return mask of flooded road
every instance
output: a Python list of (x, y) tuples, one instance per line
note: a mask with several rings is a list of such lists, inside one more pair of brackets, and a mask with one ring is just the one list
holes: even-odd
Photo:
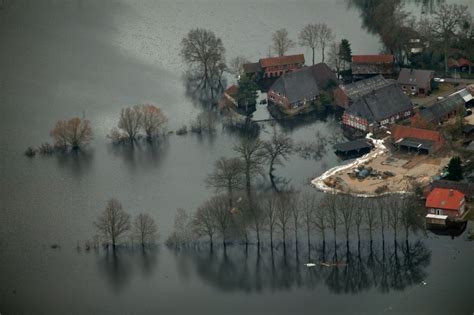
[[(0, 314), (32, 313), (58, 314), (71, 313), (155, 313), (252, 314), (353, 312), (379, 314), (385, 311), (400, 313), (416, 310), (426, 313), (470, 314), (474, 309), (472, 302), (474, 247), (463, 235), (454, 239), (422, 233), (412, 236), (411, 243), (422, 257), (403, 274), (403, 282), (395, 279), (387, 287), (381, 284), (384, 278), (398, 274), (397, 265), (380, 263), (383, 258), (380, 241), (376, 245), (377, 275), (366, 274), (370, 280), (354, 277), (369, 260), (368, 244), (364, 243), (359, 270), (308, 269), (303, 266), (309, 253), (290, 251), (285, 255), (278, 249), (273, 256), (266, 248), (260, 257), (252, 246), (246, 254), (243, 248), (234, 245), (226, 256), (219, 248), (212, 254), (205, 248), (189, 252), (174, 252), (161, 245), (147, 252), (123, 250), (115, 254), (101, 250), (87, 252), (76, 248), (95, 233), (93, 223), (109, 198), (118, 198), (130, 213), (149, 212), (156, 218), (162, 241), (171, 233), (176, 208), (183, 208), (191, 212), (213, 193), (203, 182), (220, 156), (233, 156), (232, 147), (239, 139), (238, 135), (220, 130), (211, 135), (171, 135), (160, 144), (138, 146), (133, 149), (111, 145), (106, 135), (116, 125), (121, 107), (148, 102), (157, 104), (169, 118), (168, 130), (173, 130), (191, 122), (201, 110), (187, 95), (182, 78), (183, 68), (179, 53), (180, 39), (193, 27), (209, 28), (224, 40), (228, 59), (242, 54), (253, 60), (267, 54), (272, 31), (285, 26), (294, 39), (303, 25), (316, 21), (328, 23), (339, 38), (349, 38), (354, 53), (378, 53), (380, 46), (378, 38), (363, 31), (359, 11), (343, 0), (246, 2), (229, 1), (102, 1), (88, 0), (48, 1), (4, 0), (0, 17)], [(49, 131), (57, 120), (75, 116), (86, 117), (93, 127), (94, 139), (88, 148), (76, 155), (37, 156), (31, 160), (22, 155), (27, 146), (49, 142)], [(304, 188), (307, 182), (340, 162), (330, 149), (317, 159), (304, 159), (296, 154), (275, 173), (296, 188)], [(317, 134), (324, 139), (340, 132), (338, 123), (329, 118), (282, 129), (295, 141), (313, 141)], [(273, 130), (271, 124), (263, 124), (261, 138), (268, 138)], [(392, 239), (386, 250), (393, 262), (394, 244)], [(345, 245), (341, 245), (340, 255), (347, 255)], [(268, 179), (264, 178), (259, 185), (269, 186)], [(354, 243), (352, 257), (359, 255)], [(410, 3), (412, 10), (420, 10), (419, 6)], [(381, 273), (380, 266), (393, 269)], [(400, 243), (400, 260), (405, 257)], [(59, 244), (60, 248), (52, 249), (50, 244)]]

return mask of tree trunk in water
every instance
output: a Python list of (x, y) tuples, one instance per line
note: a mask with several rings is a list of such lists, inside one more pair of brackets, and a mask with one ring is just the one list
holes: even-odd
[(312, 63), (314, 66), (315, 62), (315, 47), (312, 47)]
[(322, 46), (322, 60), (323, 64), (325, 60), (325, 48), (326, 47)]

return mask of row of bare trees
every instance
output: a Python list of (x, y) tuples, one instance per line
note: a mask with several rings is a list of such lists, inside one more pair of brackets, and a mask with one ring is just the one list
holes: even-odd
[(188, 216), (184, 210), (179, 210), (175, 224), (175, 232), (168, 240), (167, 245), (185, 245), (205, 237), (212, 247), (218, 235), (224, 247), (230, 242), (243, 242), (247, 247), (251, 242), (252, 237), (259, 248), (264, 238), (264, 232), (272, 249), (277, 242), (286, 248), (288, 242), (292, 238), (298, 248), (300, 234), (305, 234), (308, 247), (311, 247), (312, 237), (316, 231), (324, 245), (330, 233), (336, 246), (339, 231), (343, 233), (347, 247), (352, 239), (356, 240), (360, 247), (361, 239), (369, 239), (372, 244), (375, 235), (375, 231), (379, 231), (381, 239), (384, 243), (388, 232), (392, 231), (394, 242), (399, 238), (399, 233), (403, 233), (407, 241), (410, 232), (415, 232), (422, 227), (422, 217), (418, 215), (418, 200), (413, 196), (388, 195), (380, 198), (359, 198), (348, 195), (325, 194), (321, 199), (315, 192), (298, 193), (294, 192), (282, 192), (278, 193), (251, 195), (236, 195), (235, 199), (227, 194), (216, 195), (199, 206), (194, 215)]
[(103, 243), (107, 246), (111, 245), (113, 249), (127, 236), (131, 236), (136, 241), (143, 247), (147, 245), (152, 244), (158, 239), (158, 229), (156, 224), (151, 215), (144, 213), (138, 214), (132, 222), (131, 215), (124, 210), (122, 205), (117, 199), (110, 199), (108, 202), (106, 207), (98, 218), (94, 223), (98, 231), (101, 235)]
[(124, 108), (121, 110), (117, 128), (112, 130), (109, 136), (115, 144), (125, 141), (129, 141), (133, 143), (141, 132), (145, 134), (147, 141), (151, 141), (159, 135), (163, 130), (164, 125), (167, 121), (167, 118), (160, 108), (150, 104), (145, 104)]

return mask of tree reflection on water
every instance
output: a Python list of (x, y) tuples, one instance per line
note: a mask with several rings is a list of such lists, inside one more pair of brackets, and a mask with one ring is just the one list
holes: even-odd
[[(221, 248), (210, 251), (208, 246), (199, 246), (173, 252), (178, 264), (191, 269), (207, 283), (225, 291), (234, 291), (239, 290), (250, 292), (268, 290), (276, 291), (297, 288), (315, 289), (318, 285), (324, 284), (331, 292), (338, 294), (354, 294), (374, 288), (384, 294), (394, 290), (403, 290), (424, 280), (427, 276), (426, 269), (429, 265), (431, 260), (431, 253), (421, 240), (410, 241), (383, 243), (378, 244), (362, 243), (360, 247), (352, 248), (348, 246), (327, 247), (322, 245), (311, 248), (311, 252), (296, 250), (293, 246), (285, 251), (280, 247), (273, 250), (267, 248), (248, 250), (243, 246), (230, 246), (225, 251)], [(320, 264), (320, 262), (336, 262), (340, 265), (328, 267)], [(304, 265), (308, 262), (314, 262), (317, 266), (309, 268)]]

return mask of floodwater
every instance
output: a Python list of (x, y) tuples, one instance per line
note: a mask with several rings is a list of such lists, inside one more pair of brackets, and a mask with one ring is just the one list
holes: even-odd
[[(239, 137), (219, 129), (212, 135), (170, 136), (159, 144), (137, 146), (133, 149), (112, 146), (105, 135), (115, 126), (121, 107), (147, 102), (158, 104), (169, 118), (168, 129), (173, 130), (190, 122), (202, 109), (187, 95), (182, 79), (183, 67), (178, 53), (181, 38), (193, 27), (209, 28), (222, 38), (229, 58), (239, 55), (255, 60), (267, 54), (271, 32), (285, 26), (293, 38), (306, 23), (326, 22), (340, 38), (349, 38), (355, 53), (378, 53), (380, 46), (378, 38), (362, 30), (359, 11), (345, 0), (297, 1), (243, 1), (217, 0), (177, 1), (100, 1), (92, 0), (40, 1), (2, 0), (0, 17), (0, 314), (125, 313), (284, 314), (335, 313), (427, 313), (471, 314), (474, 310), (472, 298), (474, 245), (466, 241), (466, 233), (456, 238), (421, 233), (411, 236), (408, 248), (402, 239), (396, 247), (390, 237), (384, 245), (377, 239), (371, 252), (366, 241), (359, 251), (355, 242), (349, 251), (341, 244), (337, 254), (353, 262), (347, 267), (306, 269), (304, 263), (323, 254), (317, 247), (309, 257), (306, 251), (276, 249), (273, 254), (265, 247), (259, 256), (254, 247), (233, 246), (225, 255), (219, 247), (212, 253), (205, 247), (188, 251), (171, 251), (162, 245), (146, 252), (124, 249), (115, 254), (104, 251), (84, 251), (75, 249), (95, 233), (93, 222), (110, 197), (118, 198), (130, 213), (149, 212), (157, 219), (162, 241), (171, 233), (176, 208), (184, 208), (191, 212), (212, 194), (203, 181), (219, 156), (232, 156), (232, 147)], [(25, 147), (50, 141), (48, 134), (56, 120), (82, 115), (91, 121), (95, 135), (90, 147), (76, 155), (25, 158)], [(329, 150), (318, 159), (304, 159), (294, 156), (275, 172), (281, 179), (296, 188), (303, 188), (308, 181), (339, 162)], [(281, 129), (297, 141), (313, 141), (316, 135), (328, 137), (340, 132), (338, 124), (329, 119)], [(262, 138), (269, 137), (273, 127), (265, 123), (261, 133)], [(420, 6), (410, 3), (409, 9), (419, 13)], [(261, 179), (259, 186), (268, 187), (268, 179)], [(474, 5), (467, 0), (462, 2), (474, 10)], [(335, 255), (329, 247), (323, 255)], [(50, 244), (59, 244), (60, 248), (52, 249)]]

